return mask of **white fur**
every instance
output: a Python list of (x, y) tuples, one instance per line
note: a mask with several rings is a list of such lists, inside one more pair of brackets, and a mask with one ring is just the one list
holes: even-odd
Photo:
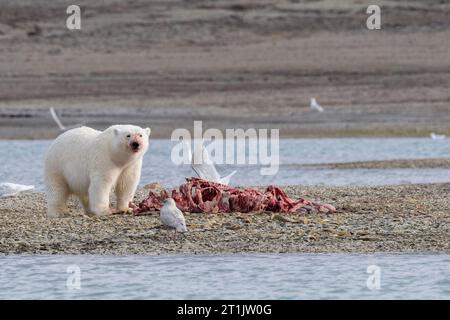
[[(117, 199), (116, 211), (129, 211), (129, 202), (133, 199), (141, 174), (142, 158), (148, 148), (149, 128), (143, 129), (137, 126), (125, 125), (115, 125), (102, 132), (86, 127), (77, 128), (65, 132), (55, 139), (48, 151), (45, 162), (45, 180), (48, 204), (48, 209), (47, 213), (49, 217), (58, 217), (67, 214), (67, 200), (70, 195), (76, 195), (80, 200), (85, 210), (86, 214), (105, 215), (110, 213), (109, 200), (111, 190), (115, 188)], [(133, 142), (138, 142), (140, 146), (138, 151), (133, 151), (131, 147)]]

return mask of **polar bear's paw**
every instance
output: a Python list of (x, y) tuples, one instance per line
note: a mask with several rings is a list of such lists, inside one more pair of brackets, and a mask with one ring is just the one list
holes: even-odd
[(62, 218), (68, 217), (70, 216), (68, 212), (62, 212), (52, 211), (48, 211), (47, 213), (47, 217), (51, 219)]
[(133, 214), (133, 210), (130, 208), (123, 210), (118, 210), (113, 213), (113, 214), (120, 215), (129, 215)]

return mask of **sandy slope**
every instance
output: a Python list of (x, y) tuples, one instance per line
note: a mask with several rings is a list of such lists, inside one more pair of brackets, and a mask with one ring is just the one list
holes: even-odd
[[(79, 1), (82, 8), (82, 31), (70, 31), (65, 28), (65, 1), (23, 0), (6, 0), (1, 3), (0, 18), (0, 138), (27, 138), (54, 137), (57, 132), (47, 112), (49, 106), (56, 106), (67, 124), (82, 122), (101, 129), (113, 123), (126, 122), (152, 126), (154, 137), (168, 137), (173, 128), (181, 127), (192, 128), (193, 120), (204, 120), (204, 127), (232, 128), (237, 127), (258, 127), (281, 128), (281, 136), (380, 135), (428, 135), (430, 131), (450, 133), (450, 5), (444, 1), (382, 1), (382, 31), (368, 31), (365, 27), (365, 6), (356, 0), (332, 1), (180, 1), (108, 0), (100, 2)], [(308, 111), (309, 99), (314, 95), (327, 110), (323, 115)]]

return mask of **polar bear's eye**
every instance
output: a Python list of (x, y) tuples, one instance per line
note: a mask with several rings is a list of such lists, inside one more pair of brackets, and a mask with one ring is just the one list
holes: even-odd
[(144, 136), (142, 134), (138, 135), (142, 138)]
[(132, 136), (129, 134), (125, 137), (130, 138)]

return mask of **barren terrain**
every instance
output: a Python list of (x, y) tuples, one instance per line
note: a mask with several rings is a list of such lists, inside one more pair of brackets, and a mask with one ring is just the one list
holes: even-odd
[[(280, 128), (281, 137), (320, 136), (428, 136), (430, 131), (450, 134), (450, 4), (446, 1), (371, 1), (382, 7), (382, 30), (369, 31), (366, 27), (366, 4), (358, 0), (226, 1), (194, 0), (149, 1), (139, 0), (128, 1), (108, 0), (96, 2), (84, 0), (77, 1), (82, 10), (82, 30), (72, 31), (65, 28), (66, 10), (71, 1), (20, 0), (3, 0), (0, 5), (0, 139), (17, 138), (53, 138), (58, 132), (48, 113), (49, 106), (55, 107), (67, 125), (82, 123), (101, 129), (115, 123), (132, 123), (152, 126), (153, 137), (168, 138), (172, 130), (179, 127), (192, 128), (194, 120), (204, 120), (204, 127), (231, 128), (242, 127)], [(316, 97), (326, 110), (322, 115), (308, 109), (310, 97)]]

